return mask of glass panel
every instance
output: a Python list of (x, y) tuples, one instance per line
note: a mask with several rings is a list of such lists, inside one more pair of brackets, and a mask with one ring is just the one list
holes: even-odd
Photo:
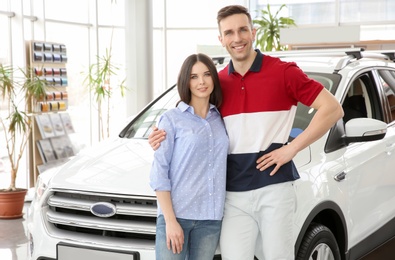
[(2, 39), (0, 42), (0, 64), (9, 62), (8, 59), (10, 51), (9, 46), (9, 37), (10, 33), (9, 32), (9, 28), (8, 23), (9, 25), (8, 17), (4, 15), (0, 15), (0, 24), (3, 26), (0, 26), (0, 34)]
[(0, 0), (0, 10), (5, 11), (7, 11), (7, 9), (8, 3), (7, 5), (8, 0)]
[(26, 15), (30, 15), (31, 13), (31, 1), (29, 0), (23, 0), (23, 14)]
[(147, 138), (151, 131), (153, 126), (154, 126), (161, 115), (170, 108), (174, 108), (179, 100), (180, 99), (176, 87), (170, 90), (165, 94), (152, 103), (149, 108), (142, 113), (137, 116), (124, 130), (122, 130), (121, 136), (125, 136), (127, 138)]
[(61, 43), (66, 45), (68, 59), (66, 64), (68, 85), (67, 89), (68, 95), (68, 106), (67, 111), (70, 115), (72, 121), (78, 135), (76, 142), (79, 145), (90, 145), (90, 130), (89, 121), (90, 115), (89, 102), (90, 98), (88, 90), (83, 84), (84, 76), (81, 72), (85, 71), (89, 63), (89, 32), (87, 28), (88, 27), (54, 23), (47, 23), (46, 27), (47, 31), (48, 42)]
[[(7, 15), (0, 15), (0, 24), (4, 26), (0, 26), (0, 35), (4, 36), (0, 42), (0, 64), (6, 67), (10, 66), (10, 60), (9, 53), (10, 55), (9, 40), (9, 25), (8, 27), (9, 21)], [(8, 102), (4, 101), (3, 100), (2, 92), (0, 90), (0, 116), (4, 119), (7, 115), (7, 106)], [(2, 166), (2, 157), (6, 158), (7, 153), (6, 148), (3, 144), (0, 149), (0, 166)], [(0, 124), (0, 143), (5, 144), (6, 142), (4, 138), (3, 128)], [(4, 1), (0, 1), (0, 8), (3, 8)], [(1, 168), (0, 171), (1, 173)]]
[[(306, 129), (316, 112), (316, 110), (300, 103), (299, 103), (297, 107), (295, 118), (292, 129), (290, 135), (289, 141), (290, 141), (301, 133)], [(327, 89), (333, 94), (335, 94), (337, 88), (341, 78), (341, 76), (337, 74), (312, 73), (307, 72), (306, 74), (311, 78), (321, 83)]]
[(164, 2), (166, 1), (153, 1), (152, 4), (152, 9), (153, 23), (153, 27), (164, 27)]
[(297, 25), (317, 24), (326, 25), (334, 24), (336, 21), (336, 17), (335, 4), (333, 1), (328, 3), (321, 3), (299, 4), (291, 4), (288, 6), (289, 12), (289, 16), (292, 17)]
[(99, 55), (101, 56), (105, 54), (106, 49), (110, 49), (110, 46), (112, 49), (112, 61), (113, 61), (117, 64), (121, 64), (121, 65), (125, 64), (125, 33), (124, 29), (114, 28), (99, 28), (98, 34), (99, 40), (99, 50), (101, 54)]
[(33, 25), (29, 19), (23, 19), (24, 29), (23, 34), (24, 32), (25, 41), (29, 41), (32, 40), (33, 33), (31, 32), (33, 32), (33, 28), (34, 24)]
[[(99, 28), (99, 56), (102, 58), (111, 47), (111, 65), (116, 67), (113, 72), (115, 75), (112, 76), (110, 80), (112, 93), (110, 101), (110, 132), (112, 136), (117, 135), (124, 126), (126, 122), (126, 103), (125, 98), (121, 96), (121, 90), (119, 87), (126, 76), (125, 73), (125, 32), (123, 29), (115, 28)], [(107, 118), (107, 111), (102, 111), (104, 114), (103, 120)], [(129, 86), (128, 91), (133, 91), (134, 86)], [(107, 107), (106, 103), (105, 107)]]
[(164, 68), (164, 45), (162, 44), (158, 44), (163, 42), (163, 31), (154, 29), (153, 34), (153, 42), (157, 44), (153, 44), (153, 62), (152, 60), (154, 75), (153, 81), (154, 87), (153, 91), (154, 97), (156, 97), (164, 91), (166, 86), (165, 87), (164, 80), (164, 74), (166, 70)]
[(219, 9), (227, 5), (232, 4), (236, 4), (245, 5), (246, 1), (242, 0), (235, 1), (225, 0), (220, 1), (204, 0), (200, 0), (198, 3), (189, 1), (171, 0), (167, 0), (167, 10), (167, 25), (170, 29), (172, 27), (179, 28), (183, 28), (194, 27), (199, 28), (210, 27), (217, 28), (216, 16)]
[[(293, 18), (298, 26), (302, 25), (315, 24), (328, 25), (336, 23), (336, 17), (335, 0), (330, 1), (314, 0), (316, 1), (306, 0), (295, 0), (281, 1), (281, 3), (275, 0), (269, 1), (260, 0), (258, 2), (256, 10), (266, 9), (267, 3), (270, 3), (271, 13), (274, 15), (282, 4), (286, 4), (286, 8), (283, 8), (277, 17), (289, 17)], [(257, 14), (257, 12), (251, 12), (251, 14)]]
[(378, 70), (380, 82), (384, 92), (387, 98), (389, 106), (389, 111), (391, 115), (391, 122), (395, 120), (395, 73), (394, 71), (384, 70)]
[(218, 38), (218, 31), (216, 27), (211, 30), (168, 30), (167, 58), (168, 57), (167, 71), (168, 79), (168, 86), (172, 86), (176, 81), (178, 73), (184, 59), (192, 53), (196, 53), (197, 49), (197, 45), (220, 45)]
[(395, 1), (391, 0), (378, 0), (374, 1), (368, 0), (340, 0), (340, 23), (363, 22), (388, 21), (393, 21), (395, 16)]
[[(67, 90), (69, 94), (68, 111), (71, 117), (73, 123), (78, 131), (78, 139), (77, 144), (86, 145), (90, 145), (90, 140), (94, 143), (99, 140), (98, 133), (98, 122), (97, 105), (84, 80), (87, 74), (89, 66), (89, 62), (96, 62), (96, 54), (90, 54), (89, 41), (90, 30), (85, 26), (52, 23), (48, 22), (47, 25), (48, 42), (64, 43), (67, 47), (68, 60), (66, 65), (68, 72), (68, 86)], [(113, 65), (119, 68), (116, 72), (118, 76), (110, 79), (111, 85), (118, 86), (125, 77), (124, 67), (125, 61), (125, 40), (124, 29), (114, 28), (99, 28), (99, 56), (103, 57), (112, 43), (112, 52), (111, 59)], [(125, 124), (126, 110), (125, 103), (122, 99), (120, 90), (116, 89), (113, 93), (110, 104), (110, 135), (116, 135)], [(105, 108), (103, 120), (106, 120), (107, 112)]]
[(45, 9), (45, 15), (47, 19), (52, 19), (65, 21), (69, 21), (83, 23), (89, 23), (89, 1), (73, 0), (66, 0), (68, 1), (60, 0), (46, 0), (44, 5)]
[(99, 25), (107, 25), (124, 26), (125, 22), (125, 7), (124, 0), (108, 1), (110, 0), (99, 0), (98, 3), (98, 21)]

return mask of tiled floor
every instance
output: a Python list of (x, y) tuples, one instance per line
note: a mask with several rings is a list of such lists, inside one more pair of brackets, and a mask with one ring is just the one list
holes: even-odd
[(26, 202), (23, 210), (24, 214), (23, 218), (15, 219), (0, 219), (0, 260), (27, 260), (29, 252), (27, 247), (29, 246), (26, 228), (26, 215), (27, 209), (30, 204), (29, 202)]
[[(0, 260), (28, 260), (28, 235), (26, 229), (26, 216), (27, 210), (30, 204), (29, 200), (31, 200), (32, 190), (29, 190), (23, 211), (24, 214), (22, 218), (16, 219), (0, 219)], [(8, 187), (10, 179), (10, 166), (5, 156), (0, 159), (0, 190)], [(27, 188), (28, 179), (22, 174), (26, 169), (23, 163), (20, 165), (19, 174), (17, 180), (17, 187), (21, 187)], [(1, 152), (4, 154), (4, 151)]]

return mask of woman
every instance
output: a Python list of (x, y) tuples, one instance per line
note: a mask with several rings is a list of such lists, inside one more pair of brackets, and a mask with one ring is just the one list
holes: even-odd
[(204, 54), (193, 54), (186, 58), (180, 70), (177, 83), (180, 100), (177, 107), (166, 112), (162, 115), (158, 123), (158, 128), (166, 130), (166, 138), (155, 152), (150, 178), (150, 185), (156, 193), (158, 201), (158, 214), (156, 232), (156, 259), (181, 259), (212, 260), (219, 241), (225, 197), (226, 161), (229, 143), (222, 118), (217, 108), (221, 105), (222, 97), (217, 70), (212, 60)]

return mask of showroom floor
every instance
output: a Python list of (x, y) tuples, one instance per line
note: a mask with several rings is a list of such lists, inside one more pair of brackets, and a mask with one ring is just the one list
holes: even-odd
[(26, 228), (26, 213), (29, 206), (31, 202), (25, 202), (24, 211), (23, 209), (24, 214), (23, 218), (15, 219), (0, 219), (0, 260), (27, 260), (29, 251), (28, 250), (28, 246), (29, 246)]
[[(0, 260), (28, 260), (29, 249), (28, 236), (26, 225), (26, 219), (28, 207), (30, 206), (30, 202), (26, 201), (23, 211), (24, 213), (23, 217), (18, 219), (0, 219)], [(394, 259), (395, 251), (395, 239), (386, 245), (365, 257), (359, 260), (390, 260)], [(27, 196), (29, 201), (31, 194)], [(33, 191), (29, 190), (29, 194)]]
[[(26, 228), (26, 215), (27, 209), (30, 203), (26, 201), (24, 209), (24, 214), (23, 218), (11, 220), (0, 220), (0, 260), (28, 260), (28, 246), (29, 246)], [(395, 249), (395, 241), (391, 241), (388, 245), (373, 253), (359, 260), (390, 260), (394, 259)]]

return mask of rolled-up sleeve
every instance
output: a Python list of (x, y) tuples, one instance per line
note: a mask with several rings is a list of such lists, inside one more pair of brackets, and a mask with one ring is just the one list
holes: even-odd
[(165, 130), (166, 134), (165, 140), (161, 142), (160, 146), (155, 152), (150, 174), (150, 184), (151, 188), (155, 191), (171, 191), (171, 183), (169, 173), (171, 159), (173, 155), (174, 143), (175, 129), (169, 117), (164, 113), (160, 118), (157, 125), (159, 129)]

